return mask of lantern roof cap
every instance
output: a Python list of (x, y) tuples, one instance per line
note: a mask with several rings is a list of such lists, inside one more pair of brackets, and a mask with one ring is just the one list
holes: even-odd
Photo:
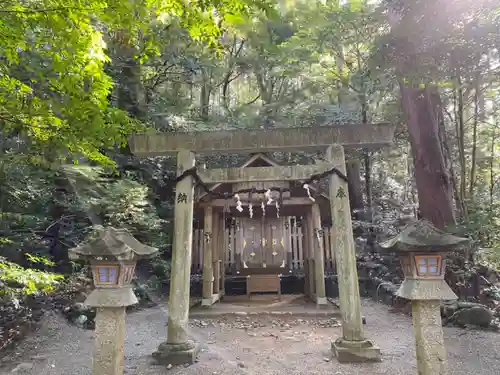
[(443, 252), (463, 250), (469, 242), (469, 239), (456, 236), (445, 232), (435, 227), (432, 223), (425, 219), (422, 219), (406, 226), (399, 234), (392, 238), (379, 244), (381, 248), (388, 252)]
[(97, 237), (79, 246), (69, 249), (69, 253), (70, 259), (90, 259), (100, 257), (113, 257), (119, 259), (125, 259), (129, 260), (143, 258), (149, 258), (153, 256), (157, 253), (158, 249), (144, 244), (140, 242), (125, 228), (119, 229), (112, 227), (98, 228), (99, 233)]

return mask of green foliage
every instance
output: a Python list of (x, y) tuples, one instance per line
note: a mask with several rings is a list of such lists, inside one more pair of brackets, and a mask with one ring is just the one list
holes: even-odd
[(93, 24), (93, 16), (107, 7), (106, 2), (96, 1), (71, 2), (63, 1), (24, 2), (20, 4), (8, 1), (0, 14), (0, 30), (2, 49), (0, 68), (0, 117), (4, 134), (19, 134), (28, 138), (31, 151), (37, 149), (53, 155), (54, 150), (66, 150), (103, 162), (107, 160), (99, 151), (104, 147), (110, 147), (124, 142), (124, 136), (138, 127), (124, 113), (109, 107), (107, 98), (112, 86), (112, 81), (104, 72), (104, 66), (107, 61), (103, 36)]
[[(42, 270), (55, 266), (44, 259), (49, 257), (54, 261), (60, 262), (64, 260), (67, 249), (85, 241), (95, 225), (112, 225), (119, 228), (126, 227), (141, 241), (162, 249), (166, 247), (170, 240), (164, 220), (160, 219), (150, 196), (150, 187), (137, 181), (137, 177), (130, 173), (120, 177), (112, 170), (108, 171), (104, 168), (70, 164), (54, 169), (44, 169), (25, 163), (16, 164), (12, 161), (4, 164), (5, 179), (0, 179), (0, 189), (8, 194), (2, 195), (3, 203), (0, 207), (0, 255), (17, 264), (31, 263), (33, 267)], [(55, 225), (59, 226), (57, 232), (51, 232)], [(58, 253), (54, 253), (54, 248), (62, 248)]]
[(29, 262), (34, 264), (38, 263), (43, 265), (46, 266), (52, 267), (55, 266), (55, 263), (44, 257), (39, 256), (35, 256), (31, 254), (27, 253), (25, 255)]
[[(113, 84), (111, 77), (105, 73), (105, 67), (110, 61), (106, 49), (106, 38), (112, 34), (125, 44), (134, 45), (156, 25), (161, 24), (166, 27), (176, 23), (187, 29), (192, 37), (213, 42), (220, 33), (222, 21), (240, 23), (255, 7), (270, 9), (267, 3), (251, 0), (194, 1), (187, 8), (182, 0), (150, 1), (90, 0), (70, 1), (66, 0), (18, 1), (3, 1), (0, 13), (0, 42), (2, 46), (0, 57), (0, 133), (7, 135), (21, 135), (29, 144), (30, 152), (38, 151), (55, 158), (60, 151), (83, 156), (101, 163), (111, 163), (110, 159), (102, 153), (103, 149), (124, 144), (129, 133), (141, 130), (141, 126), (124, 111), (110, 106), (109, 100)], [(145, 61), (148, 55), (156, 54), (160, 47), (153, 38), (145, 38), (144, 50), (132, 56), (141, 62)]]
[(171, 272), (171, 262), (163, 258), (163, 254), (159, 254), (151, 260), (151, 265), (153, 277), (149, 282), (150, 286), (155, 289), (159, 289), (163, 286), (170, 280)]
[(458, 227), (459, 234), (469, 237), (473, 242), (473, 248), (476, 249), (474, 255), (477, 261), (494, 269), (500, 270), (500, 201), (496, 200), (490, 204), (487, 200), (482, 201), (470, 201), (467, 206), (468, 210), (468, 216), (462, 220)]
[[(418, 205), (413, 181), (412, 154), (407, 142), (406, 119), (401, 112), (397, 76), (405, 83), (435, 82), (442, 94), (445, 132), (450, 140), (449, 156), (455, 171), (468, 168), (457, 163), (457, 154), (471, 148), (467, 143), (455, 144), (461, 115), (470, 129), (476, 119), (480, 126), (476, 140), (466, 131), (469, 144), (477, 146), (476, 172), (467, 215), (460, 224), (461, 233), (472, 237), (479, 248), (498, 249), (499, 194), (495, 189), (498, 179), (498, 128), (500, 112), (498, 70), (498, 12), (492, 12), (498, 1), (484, 0), (473, 3), (457, 0), (449, 7), (442, 1), (387, 1), (373, 5), (361, 1), (249, 0), (223, 0), (191, 1), (186, 8), (184, 0), (71, 0), (5, 0), (0, 11), (0, 219), (0, 255), (21, 265), (28, 261), (24, 255), (58, 258), (66, 249), (87, 240), (96, 226), (110, 225), (129, 228), (138, 239), (168, 252), (175, 158), (148, 158), (140, 161), (121, 154), (128, 136), (149, 126), (162, 131), (324, 125), (339, 123), (386, 121), (399, 124), (395, 148), (386, 151), (353, 152), (347, 156), (372, 166), (359, 172), (370, 178), (370, 208), (386, 233), (414, 214)], [(154, 273), (161, 282), (170, 275), (165, 253), (152, 261)], [(394, 23), (385, 15), (394, 7), (403, 21)], [(207, 160), (225, 166), (229, 159), (216, 154)], [(494, 264), (495, 250), (476, 253)], [(33, 268), (53, 267), (30, 257)], [(469, 171), (464, 171), (457, 179), (468, 179)], [(295, 160), (293, 155), (286, 155), (288, 162)], [(482, 190), (483, 185), (494, 193)]]
[[(4, 288), (0, 290), (0, 297), (2, 294), (12, 297), (14, 297), (25, 294), (49, 293), (63, 280), (63, 276), (56, 274), (31, 268), (25, 268), (9, 261), (2, 257), (0, 257), (0, 281), (4, 283)], [(52, 263), (45, 258), (41, 257), (34, 257), (28, 254), (28, 259), (32, 262), (36, 263), (41, 262), (47, 265)]]
[(131, 175), (118, 178), (107, 172), (103, 168), (97, 167), (67, 165), (62, 168), (65, 175), (71, 185), (75, 187), (75, 193), (71, 200), (71, 210), (86, 214), (90, 217), (92, 226), (102, 225), (129, 229), (136, 238), (155, 247), (162, 248), (169, 242), (169, 237), (165, 230), (165, 221), (159, 218), (155, 207), (151, 202), (149, 195), (149, 187), (131, 179)]
[(2, 193), (0, 197), (0, 256), (6, 256), (10, 261), (22, 262), (26, 261), (24, 253), (37, 254), (48, 256), (47, 243), (44, 230), (51, 224), (49, 210), (51, 205), (53, 182), (53, 172), (30, 164), (22, 158), (16, 158), (11, 155), (0, 158), (0, 189)]

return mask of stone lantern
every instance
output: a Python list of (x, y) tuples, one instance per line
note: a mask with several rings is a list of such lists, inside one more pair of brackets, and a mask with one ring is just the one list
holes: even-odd
[(447, 357), (444, 342), (440, 311), (440, 300), (457, 300), (456, 296), (444, 279), (445, 269), (445, 253), (453, 251), (464, 250), (469, 239), (457, 237), (439, 230), (426, 220), (421, 220), (409, 225), (398, 235), (380, 244), (385, 251), (395, 253), (399, 256), (405, 278), (396, 296), (412, 300), (412, 317), (416, 340), (417, 361), (418, 373), (422, 375), (447, 375)]
[(109, 227), (101, 230), (97, 238), (80, 246), (69, 250), (69, 257), (73, 260), (85, 260), (90, 262), (95, 288), (84, 302), (89, 306), (98, 308), (95, 320), (96, 350), (94, 355), (93, 370), (93, 375), (123, 375), (123, 349), (124, 343), (126, 307), (138, 303), (131, 285), (137, 260), (143, 258), (149, 258), (155, 255), (158, 250), (141, 243), (132, 236), (128, 230)]

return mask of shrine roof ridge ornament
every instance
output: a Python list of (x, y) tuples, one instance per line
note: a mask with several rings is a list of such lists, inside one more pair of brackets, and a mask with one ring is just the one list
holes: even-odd
[(113, 227), (108, 227), (99, 229), (99, 235), (90, 241), (69, 250), (70, 259), (76, 260), (83, 259), (92, 259), (98, 257), (108, 257), (119, 258), (123, 260), (128, 260), (144, 258), (148, 258), (157, 253), (157, 249), (141, 243), (126, 229), (117, 229)]
[(470, 243), (469, 239), (453, 235), (445, 232), (435, 227), (432, 223), (425, 219), (421, 219), (406, 226), (399, 234), (392, 238), (380, 243), (381, 248), (388, 252), (434, 252), (455, 251), (464, 249)]
[(165, 132), (155, 132), (136, 134), (129, 137), (129, 145), (132, 152), (138, 156), (155, 156), (175, 153), (185, 149), (198, 153), (204, 153), (223, 152), (227, 153), (238, 152), (253, 152), (316, 149), (325, 148), (333, 144), (340, 144), (347, 148), (376, 148), (391, 144), (394, 138), (395, 126), (387, 123), (378, 124), (349, 124), (338, 126), (327, 126), (282, 128), (247, 130), (186, 132), (169, 133)]

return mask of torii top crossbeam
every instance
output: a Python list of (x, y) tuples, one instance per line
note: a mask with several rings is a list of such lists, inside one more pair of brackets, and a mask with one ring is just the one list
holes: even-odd
[(313, 149), (322, 149), (336, 143), (347, 148), (377, 148), (392, 143), (395, 127), (390, 124), (356, 124), (354, 125), (327, 126), (292, 128), (275, 128), (271, 129), (193, 132), (187, 133), (183, 132), (165, 133), (155, 132), (132, 135), (129, 140), (131, 151), (138, 156), (156, 156), (174, 153), (184, 150), (189, 150), (196, 153), (212, 153), (217, 152), (222, 153), (245, 152), (282, 151)]

